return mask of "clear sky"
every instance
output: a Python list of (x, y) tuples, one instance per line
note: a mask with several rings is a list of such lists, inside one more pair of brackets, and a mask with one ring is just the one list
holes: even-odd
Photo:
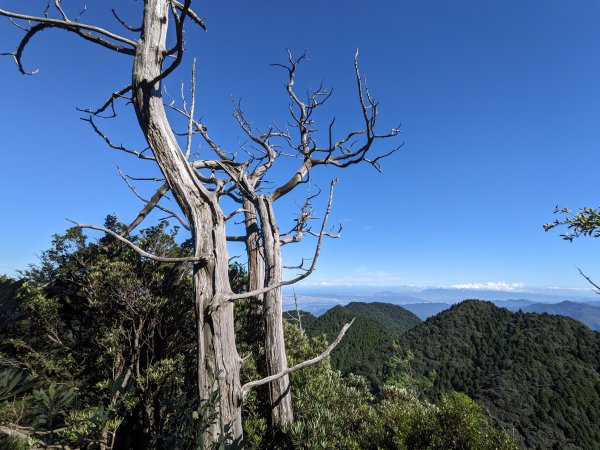
[[(310, 60), (298, 73), (298, 85), (305, 88), (323, 83), (334, 88), (333, 97), (321, 116), (323, 129), (335, 115), (338, 132), (360, 125), (352, 66), (355, 49), (359, 47), (361, 67), (380, 106), (381, 126), (402, 125), (403, 150), (384, 161), (382, 175), (366, 165), (346, 170), (320, 169), (312, 180), (325, 189), (330, 178), (339, 177), (331, 220), (344, 224), (342, 239), (325, 242), (321, 262), (308, 283), (443, 286), (461, 285), (527, 289), (538, 287), (586, 287), (575, 266), (600, 280), (599, 241), (587, 238), (570, 244), (541, 229), (555, 206), (597, 206), (600, 189), (597, 173), (600, 162), (600, 2), (593, 0), (570, 2), (552, 0), (460, 1), (435, 0), (370, 2), (306, 0), (302, 2), (204, 0), (193, 5), (209, 26), (207, 33), (190, 28), (186, 33), (188, 58), (166, 84), (176, 94), (181, 81), (188, 81), (192, 56), (198, 59), (198, 111), (215, 139), (231, 149), (244, 139), (231, 116), (231, 98), (242, 99), (245, 111), (257, 125), (287, 122), (287, 101), (283, 87), (285, 74), (269, 64), (284, 61), (286, 47), (299, 54), (306, 49)], [(20, 75), (9, 56), (0, 58), (2, 101), (0, 108), (0, 187), (4, 205), (0, 231), (0, 273), (12, 274), (32, 262), (49, 244), (52, 234), (67, 228), (66, 217), (100, 225), (108, 212), (130, 221), (141, 206), (115, 174), (117, 164), (133, 175), (156, 174), (151, 165), (108, 150), (74, 109), (99, 105), (111, 92), (128, 84), (132, 61), (61, 31), (50, 30), (33, 39), (24, 59), (27, 66), (40, 72), (31, 78)], [(109, 17), (110, 7), (137, 23), (143, 1), (117, 1), (90, 2), (82, 20), (120, 29)], [(119, 118), (102, 125), (118, 143), (143, 148), (142, 139), (130, 109), (121, 106)], [(13, 51), (22, 33), (5, 20), (0, 21), (0, 51)], [(44, 3), (0, 0), (0, 8), (42, 14)], [(311, 241), (305, 247), (285, 247), (286, 263), (293, 264), (312, 253)], [(281, 222), (293, 219), (294, 203), (277, 205)], [(65, 7), (75, 11), (84, 4), (77, 0), (64, 0)], [(292, 198), (301, 202), (304, 193), (298, 191)], [(242, 254), (241, 247), (233, 247), (231, 254)]]

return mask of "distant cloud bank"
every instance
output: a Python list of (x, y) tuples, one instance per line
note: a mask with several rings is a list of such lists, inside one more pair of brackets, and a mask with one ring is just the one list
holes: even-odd
[(444, 286), (444, 288), (449, 289), (456, 289), (479, 290), (491, 290), (512, 292), (515, 291), (520, 291), (524, 289), (524, 283), (520, 282), (514, 283), (509, 283), (502, 281), (497, 282), (475, 283), (456, 284), (448, 286)]

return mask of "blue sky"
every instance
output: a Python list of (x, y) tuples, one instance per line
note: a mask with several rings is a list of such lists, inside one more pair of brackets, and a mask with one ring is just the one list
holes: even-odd
[[(307, 88), (321, 83), (334, 87), (334, 95), (320, 117), (324, 129), (334, 115), (339, 132), (360, 126), (351, 58), (359, 47), (360, 63), (375, 97), (380, 101), (380, 125), (390, 127), (402, 122), (403, 150), (384, 161), (382, 175), (365, 165), (347, 170), (318, 170), (312, 180), (324, 189), (332, 177), (339, 178), (331, 221), (344, 224), (342, 239), (325, 242), (320, 263), (308, 284), (351, 285), (482, 286), (521, 290), (545, 287), (587, 288), (574, 266), (600, 279), (599, 242), (585, 238), (570, 244), (542, 230), (556, 204), (573, 207), (597, 205), (599, 191), (596, 170), (600, 165), (600, 3), (591, 0), (575, 2), (510, 0), (498, 2), (432, 0), (359, 2), (355, 1), (251, 2), (202, 1), (196, 6), (209, 31), (187, 30), (188, 58), (166, 84), (171, 92), (178, 93), (180, 82), (188, 80), (192, 57), (198, 58), (197, 109), (216, 140), (233, 149), (243, 138), (231, 115), (231, 98), (242, 99), (244, 109), (257, 125), (287, 122), (287, 101), (284, 90), (285, 74), (269, 64), (284, 61), (286, 47), (299, 54), (307, 49), (310, 60), (298, 73), (298, 86)], [(74, 108), (98, 105), (113, 91), (128, 84), (132, 61), (59, 31), (47, 31), (32, 41), (24, 59), (28, 67), (40, 69), (36, 76), (22, 77), (8, 56), (0, 59), (3, 100), (0, 110), (0, 170), (5, 214), (0, 226), (0, 273), (13, 273), (31, 263), (49, 245), (51, 234), (65, 230), (67, 217), (88, 223), (101, 223), (108, 212), (130, 221), (141, 206), (115, 174), (117, 164), (132, 175), (156, 174), (152, 166), (106, 149)], [(84, 21), (119, 28), (108, 16), (112, 3), (122, 15), (137, 23), (142, 1), (90, 2)], [(132, 146), (144, 147), (131, 110), (122, 105), (119, 118), (102, 125), (115, 141)], [(4, 20), (0, 26), (1, 51), (12, 51), (21, 33)], [(278, 205), (279, 222), (288, 224), (303, 193), (298, 190), (287, 204)], [(302, 255), (311, 256), (313, 241), (301, 247), (285, 247), (286, 263), (296, 264)], [(40, 14), (43, 2), (28, 2), (27, 12)], [(22, 2), (0, 1), (0, 8), (16, 10)], [(69, 0), (65, 5), (78, 10), (82, 2)], [(241, 247), (231, 248), (232, 255), (244, 253)]]

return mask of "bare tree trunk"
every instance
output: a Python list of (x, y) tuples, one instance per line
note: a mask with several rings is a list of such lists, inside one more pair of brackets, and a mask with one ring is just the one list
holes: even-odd
[[(267, 376), (278, 374), (288, 369), (283, 329), (282, 306), (282, 291), (280, 286), (265, 293), (264, 302), (265, 350), (265, 360)], [(263, 235), (263, 243), (265, 263), (265, 286), (274, 285), (282, 280), (282, 257), (279, 236), (279, 232), (270, 200), (264, 196), (259, 196), (257, 200)], [(271, 409), (271, 425), (275, 428), (290, 424), (293, 420), (293, 413), (289, 377), (285, 375), (269, 383), (269, 398)]]
[[(259, 290), (264, 287), (265, 275), (264, 258), (263, 251), (260, 240), (258, 213), (254, 204), (250, 199), (243, 197), (243, 206), (245, 219), (246, 235), (246, 247), (248, 263), (249, 284), (248, 287), (249, 291)], [(252, 317), (252, 325), (255, 327), (256, 339), (261, 340), (264, 333), (262, 323), (263, 299), (265, 295), (261, 294), (250, 299), (251, 303), (250, 313)]]
[(204, 434), (203, 447), (207, 448), (228, 430), (234, 441), (241, 441), (242, 435), (239, 374), (240, 360), (235, 344), (233, 304), (222, 299), (231, 291), (228, 278), (228, 255), (226, 245), (224, 217), (214, 195), (199, 183), (193, 170), (181, 151), (166, 116), (161, 93), (160, 78), (165, 55), (169, 0), (145, 0), (143, 30), (136, 51), (133, 72), (133, 101), (139, 123), (176, 200), (190, 224), (196, 255), (205, 258), (208, 262), (195, 264), (193, 271), (194, 292), (197, 312), (198, 344), (198, 385), (200, 400), (207, 400), (217, 391), (219, 396), (216, 420)]

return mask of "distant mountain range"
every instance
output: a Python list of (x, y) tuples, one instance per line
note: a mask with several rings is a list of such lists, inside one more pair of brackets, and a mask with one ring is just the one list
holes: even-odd
[(526, 312), (544, 313), (567, 316), (579, 321), (583, 323), (593, 330), (600, 331), (600, 307), (594, 304), (578, 303), (567, 301), (556, 304), (548, 304), (538, 303), (529, 305), (522, 309)]
[(399, 305), (424, 320), (449, 308), (454, 304), (467, 299), (478, 299), (492, 302), (496, 305), (512, 311), (519, 311), (555, 314), (567, 316), (580, 321), (595, 330), (600, 330), (600, 302), (589, 296), (569, 296), (539, 293), (484, 290), (458, 289), (447, 289), (441, 288), (423, 290), (411, 295), (389, 291), (384, 291), (368, 294), (363, 292), (355, 295), (345, 293), (341, 294), (329, 293), (306, 293), (294, 296), (284, 295), (284, 310), (295, 310), (297, 302), (298, 308), (318, 317), (337, 305), (343, 306), (353, 302), (364, 303), (371, 303), (378, 302)]

